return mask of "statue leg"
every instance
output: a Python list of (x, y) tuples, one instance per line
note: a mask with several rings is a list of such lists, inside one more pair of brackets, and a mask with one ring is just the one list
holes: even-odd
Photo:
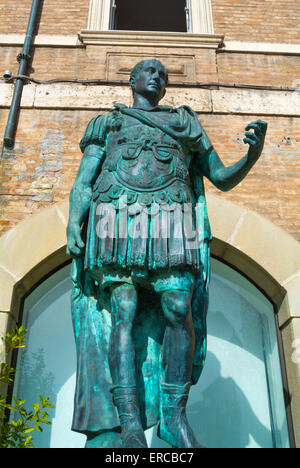
[(121, 283), (114, 287), (111, 294), (111, 314), (112, 326), (110, 338), (109, 353), (109, 364), (113, 385), (118, 385), (131, 386), (136, 385), (135, 376), (135, 353), (132, 335), (132, 330), (137, 308), (137, 292), (135, 286), (131, 284)]
[(185, 410), (189, 391), (193, 365), (194, 343), (194, 332), (191, 311), (191, 294), (187, 291), (172, 290), (174, 291), (165, 291), (162, 295), (162, 306), (167, 324), (164, 338), (162, 356), (163, 378), (161, 385), (160, 423), (158, 430), (158, 436), (176, 448), (194, 448), (201, 447), (197, 441), (187, 420), (186, 414)]
[(187, 291), (174, 290), (164, 291), (161, 298), (162, 307), (167, 324), (163, 344), (162, 364), (164, 381), (170, 383), (180, 385), (184, 385), (191, 380), (195, 339), (191, 311), (191, 294)]
[(114, 404), (117, 409), (121, 426), (122, 448), (147, 448), (147, 445), (140, 417), (140, 411), (137, 397), (135, 371), (135, 352), (132, 334), (132, 330), (137, 308), (137, 292), (135, 286), (131, 284), (123, 283), (114, 287), (111, 294), (111, 310), (112, 326), (109, 351), (109, 363), (113, 384), (112, 390)]

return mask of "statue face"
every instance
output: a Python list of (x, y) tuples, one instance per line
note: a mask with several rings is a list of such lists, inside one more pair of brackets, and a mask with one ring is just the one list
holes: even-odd
[(137, 94), (145, 95), (145, 96), (150, 94), (158, 101), (165, 95), (165, 91), (167, 82), (167, 78), (165, 70), (159, 62), (155, 60), (150, 60), (145, 62), (143, 69), (139, 73), (135, 80), (134, 91)]

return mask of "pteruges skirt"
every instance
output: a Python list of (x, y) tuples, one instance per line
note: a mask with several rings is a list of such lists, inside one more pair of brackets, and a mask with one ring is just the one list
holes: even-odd
[(196, 216), (196, 211), (192, 204), (182, 204), (176, 203), (163, 205), (153, 204), (149, 207), (143, 206), (137, 204), (123, 207), (112, 203), (98, 202), (96, 200), (91, 203), (87, 232), (85, 255), (85, 270), (95, 273), (105, 265), (114, 265), (146, 272), (163, 268), (168, 269), (173, 267), (186, 268), (196, 271), (201, 271), (201, 246), (205, 240), (203, 236), (202, 216)]

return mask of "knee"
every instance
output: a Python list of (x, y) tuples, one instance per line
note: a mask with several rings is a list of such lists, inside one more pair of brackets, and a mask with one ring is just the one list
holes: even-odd
[(111, 298), (112, 306), (112, 324), (114, 327), (131, 328), (135, 317), (137, 305), (137, 295), (134, 287), (130, 285), (123, 285), (115, 288), (112, 292)]
[(186, 322), (190, 311), (191, 297), (189, 293), (184, 291), (166, 291), (162, 296), (162, 305), (165, 317), (168, 324), (172, 326), (184, 325)]

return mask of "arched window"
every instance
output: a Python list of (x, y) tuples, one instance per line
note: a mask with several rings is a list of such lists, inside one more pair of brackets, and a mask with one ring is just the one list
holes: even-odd
[[(189, 420), (199, 440), (207, 447), (231, 447), (235, 448), (258, 447), (289, 447), (289, 441), (279, 354), (273, 306), (259, 290), (244, 277), (218, 260), (212, 259), (212, 278), (210, 292), (210, 304), (208, 316), (208, 355), (203, 373), (198, 384), (192, 388), (188, 408)], [(19, 350), (14, 394), (30, 403), (36, 402), (39, 393), (50, 398), (56, 407), (51, 413), (52, 425), (35, 436), (35, 443), (40, 447), (84, 447), (86, 437), (71, 431), (76, 365), (76, 353), (70, 314), (70, 300), (71, 284), (68, 266), (55, 273), (34, 290), (25, 300), (22, 324), (29, 330), (26, 350)], [(147, 436), (149, 447), (167, 447), (157, 437), (154, 429), (148, 429)]]

